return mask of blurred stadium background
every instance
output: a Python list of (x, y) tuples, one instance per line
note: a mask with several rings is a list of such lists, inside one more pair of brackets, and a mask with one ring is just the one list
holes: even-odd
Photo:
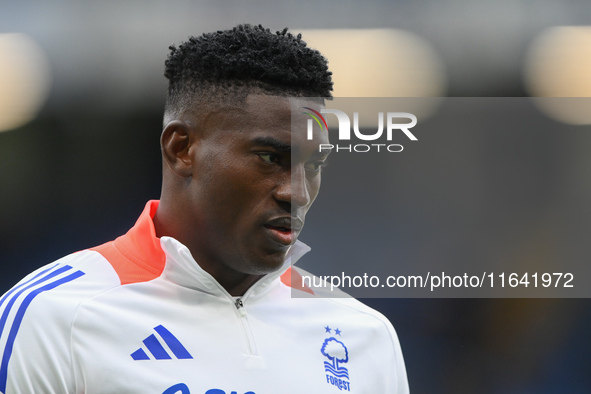
[[(581, 0), (417, 1), (398, 0), (338, 1), (215, 1), (151, 1), (55, 2), (3, 1), (0, 5), (0, 294), (33, 269), (71, 252), (102, 243), (124, 233), (134, 222), (147, 199), (158, 198), (161, 174), (158, 142), (166, 84), (162, 74), (168, 46), (203, 32), (228, 28), (240, 23), (260, 23), (276, 31), (288, 25), (294, 32), (305, 31), (304, 39), (327, 55), (335, 74), (335, 96), (384, 96), (519, 97), (524, 96), (591, 97), (591, 27), (591, 4)], [(591, 393), (590, 357), (591, 301), (581, 299), (367, 299), (368, 303), (385, 313), (397, 328), (405, 355), (412, 393)], [(540, 103), (541, 115), (588, 130), (590, 110), (557, 108)], [(581, 159), (576, 170), (586, 174), (591, 165), (591, 159)], [(553, 155), (547, 165), (551, 167), (564, 157)], [(581, 212), (580, 221), (591, 221), (590, 212)], [(556, 190), (559, 182), (542, 190)], [(581, 155), (585, 157), (585, 145), (580, 145)]]

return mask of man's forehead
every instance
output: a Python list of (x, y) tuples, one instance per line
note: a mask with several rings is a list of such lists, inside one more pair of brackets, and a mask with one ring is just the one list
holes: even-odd
[(329, 143), (326, 130), (315, 130), (313, 140), (308, 140), (306, 130), (308, 117), (306, 113), (310, 107), (319, 112), (324, 107), (321, 100), (311, 98), (258, 95), (253, 94), (248, 97), (241, 125), (251, 130), (251, 141), (258, 145), (263, 145), (271, 147), (278, 151), (307, 156), (313, 155), (326, 156), (326, 152), (318, 152), (318, 144)]

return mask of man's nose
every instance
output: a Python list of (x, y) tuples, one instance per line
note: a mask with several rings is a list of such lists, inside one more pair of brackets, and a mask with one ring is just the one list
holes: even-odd
[(287, 176), (283, 177), (282, 182), (277, 191), (276, 196), (278, 200), (288, 202), (292, 205), (292, 208), (304, 207), (310, 204), (310, 198), (308, 182), (307, 181), (305, 168), (302, 164), (301, 166), (293, 166), (291, 169), (290, 174), (286, 174)]

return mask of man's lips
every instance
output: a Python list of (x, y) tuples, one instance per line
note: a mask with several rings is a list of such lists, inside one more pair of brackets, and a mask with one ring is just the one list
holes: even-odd
[(303, 221), (297, 217), (280, 217), (268, 221), (264, 226), (268, 231), (271, 238), (276, 242), (283, 245), (290, 245), (294, 243), (303, 226)]

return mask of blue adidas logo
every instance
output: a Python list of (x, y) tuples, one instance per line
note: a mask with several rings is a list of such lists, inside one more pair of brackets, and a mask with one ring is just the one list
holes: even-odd
[[(161, 360), (171, 359), (173, 358), (166, 349), (155, 334), (152, 334), (143, 340), (146, 350), (152, 355), (153, 359), (147, 354), (143, 347), (141, 347), (132, 353), (131, 356), (135, 361), (152, 359)], [(167, 346), (176, 359), (193, 359), (191, 355), (176, 337), (168, 330), (164, 326), (160, 325), (154, 328), (154, 329), (159, 336)]]

